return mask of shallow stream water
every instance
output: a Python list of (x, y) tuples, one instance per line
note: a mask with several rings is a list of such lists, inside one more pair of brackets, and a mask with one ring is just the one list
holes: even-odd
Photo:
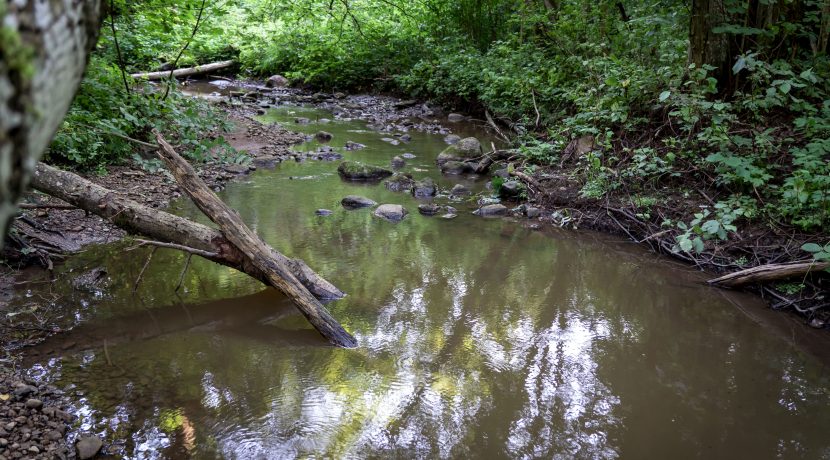
[[(116, 442), (113, 450), (129, 458), (458, 457), (487, 458), (822, 458), (830, 456), (830, 374), (824, 360), (793, 342), (806, 331), (783, 315), (769, 315), (760, 299), (706, 287), (701, 274), (616, 239), (549, 228), (533, 230), (521, 219), (485, 219), (472, 215), (474, 202), (454, 202), (460, 213), (454, 220), (420, 216), (415, 198), (374, 185), (344, 183), (336, 173), (337, 162), (291, 161), (229, 184), (220, 194), (256, 232), (288, 256), (299, 257), (349, 295), (327, 307), (360, 342), (355, 350), (329, 348), (283, 296), (232, 270), (194, 259), (179, 291), (175, 292), (186, 256), (175, 251), (157, 250), (135, 294), (131, 291), (149, 251), (124, 244), (96, 247), (69, 261), (61, 270), (78, 274), (95, 265), (108, 268), (109, 286), (89, 293), (73, 292), (62, 284), (27, 286), (29, 303), (59, 294), (82, 325), (27, 352), (35, 376), (53, 379), (77, 395), (81, 427)], [(330, 145), (348, 158), (386, 166), (395, 154), (414, 153), (405, 170), (417, 177), (432, 176), (444, 191), (460, 182), (486, 195), (485, 182), (463, 177), (440, 177), (433, 160), (446, 145), (440, 136), (411, 132), (412, 141), (394, 147), (360, 121), (338, 121), (329, 113), (310, 108), (279, 107), (263, 118), (311, 134), (322, 129), (335, 135)], [(372, 216), (371, 210), (345, 211), (338, 203), (347, 194), (364, 195), (380, 203), (402, 203), (411, 213), (397, 225)], [(177, 214), (206, 221), (188, 201), (177, 201), (172, 208)], [(341, 148), (348, 139), (368, 145), (365, 149), (346, 153)], [(455, 126), (454, 130), (486, 137), (472, 126)], [(310, 125), (293, 124), (294, 117), (310, 117)], [(318, 207), (333, 210), (331, 216), (315, 216)], [(315, 149), (320, 145), (311, 142), (297, 149)]]

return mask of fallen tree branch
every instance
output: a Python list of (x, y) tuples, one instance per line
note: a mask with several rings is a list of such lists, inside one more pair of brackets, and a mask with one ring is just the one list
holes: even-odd
[[(132, 233), (143, 235), (154, 240), (167, 242), (216, 254), (216, 257), (205, 257), (210, 260), (243, 272), (267, 284), (267, 280), (262, 271), (255, 267), (247, 256), (232, 244), (217, 230), (175, 215), (145, 206), (89, 181), (75, 174), (38, 163), (32, 182), (33, 188), (110, 221), (114, 224)], [(321, 300), (330, 300), (342, 298), (345, 294), (312, 270), (300, 259), (290, 259), (289, 264), (295, 277), (313, 294)]]
[(509, 174), (520, 179), (525, 182), (537, 189), (537, 193), (539, 193), (547, 197), (549, 194), (548, 192), (537, 180), (521, 171), (513, 170)]
[(176, 78), (203, 74), (230, 67), (232, 67), (237, 62), (233, 60), (228, 60), (187, 68), (183, 68), (170, 71), (144, 72), (131, 74), (131, 78), (154, 81), (155, 80), (161, 80), (171, 76)]
[(284, 256), (270, 247), (242, 221), (239, 215), (216, 196), (201, 179), (193, 168), (185, 159), (178, 155), (157, 129), (152, 130), (159, 145), (158, 155), (166, 164), (180, 186), (202, 212), (218, 226), (226, 239), (250, 258), (252, 264), (264, 274), (269, 284), (278, 289), (291, 299), (311, 324), (333, 345), (350, 348), (356, 346), (356, 341), (331, 315), (327, 310), (300, 282), (292, 273), (289, 260)]
[(708, 281), (709, 284), (725, 287), (738, 287), (757, 282), (764, 282), (780, 280), (800, 276), (805, 276), (810, 273), (830, 268), (830, 262), (801, 261), (787, 263), (763, 265), (731, 273)]

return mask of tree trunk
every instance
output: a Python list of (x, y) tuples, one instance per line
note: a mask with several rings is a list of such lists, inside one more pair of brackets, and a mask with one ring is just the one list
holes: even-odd
[[(194, 67), (174, 70), (172, 73), (173, 77), (181, 77), (205, 74), (230, 67), (236, 64), (232, 59), (227, 61), (222, 61)], [(172, 72), (169, 71), (145, 72), (132, 74), (131, 77), (135, 79), (156, 80), (160, 80), (168, 78)]]
[[(32, 180), (33, 187), (42, 192), (65, 201), (79, 208), (95, 214), (108, 220), (132, 233), (144, 235), (155, 240), (176, 244), (213, 254), (207, 259), (243, 272), (268, 285), (267, 278), (264, 273), (253, 265), (250, 259), (222, 235), (219, 231), (193, 221), (145, 206), (121, 196), (117, 192), (107, 189), (71, 173), (39, 163)], [(341, 298), (345, 295), (330, 283), (311, 270), (301, 259), (288, 259), (285, 264), (290, 266), (293, 275), (312, 293), (321, 300), (332, 300)]]
[(719, 90), (723, 93), (731, 86), (733, 50), (730, 44), (729, 35), (724, 33), (714, 33), (712, 29), (726, 22), (727, 16), (723, 0), (692, 0), (689, 34), (689, 51), (688, 62), (699, 68), (706, 64), (715, 67), (711, 74), (718, 80)]
[(17, 212), (16, 203), (27, 187), (38, 160), (49, 144), (67, 111), (85, 70), (88, 52), (95, 43), (100, 23), (100, 0), (8, 0), (0, 3), (0, 249), (12, 218)]

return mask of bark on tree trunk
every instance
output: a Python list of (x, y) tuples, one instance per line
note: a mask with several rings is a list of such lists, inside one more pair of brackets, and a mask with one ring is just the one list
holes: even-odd
[(722, 89), (728, 85), (731, 78), (731, 50), (728, 34), (717, 34), (712, 30), (726, 21), (727, 14), (722, 0), (692, 0), (689, 33), (689, 54), (688, 59), (690, 64), (695, 64), (698, 68), (706, 64), (717, 68), (713, 71)]
[[(107, 189), (71, 173), (39, 163), (32, 180), (32, 185), (35, 189), (102, 217), (134, 234), (140, 234), (159, 241), (172, 243), (215, 254), (207, 259), (243, 272), (268, 285), (267, 278), (263, 272), (254, 266), (250, 259), (222, 235), (219, 231), (196, 222), (145, 206), (121, 196), (117, 192)], [(310, 269), (301, 259), (288, 259), (286, 264), (291, 267), (292, 274), (313, 294), (320, 300), (332, 300), (342, 298), (344, 293)]]
[(11, 219), (17, 212), (16, 203), (27, 187), (38, 160), (48, 145), (61, 122), (77, 89), (86, 66), (88, 52), (95, 43), (100, 23), (100, 0), (25, 0), (0, 2), (0, 110), (0, 249)]

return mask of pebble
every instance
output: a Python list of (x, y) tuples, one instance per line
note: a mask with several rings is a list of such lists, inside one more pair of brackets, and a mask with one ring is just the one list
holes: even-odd
[(43, 402), (41, 400), (32, 398), (34, 399), (28, 399), (25, 404), (27, 408), (34, 409), (39, 409), (43, 406)]

